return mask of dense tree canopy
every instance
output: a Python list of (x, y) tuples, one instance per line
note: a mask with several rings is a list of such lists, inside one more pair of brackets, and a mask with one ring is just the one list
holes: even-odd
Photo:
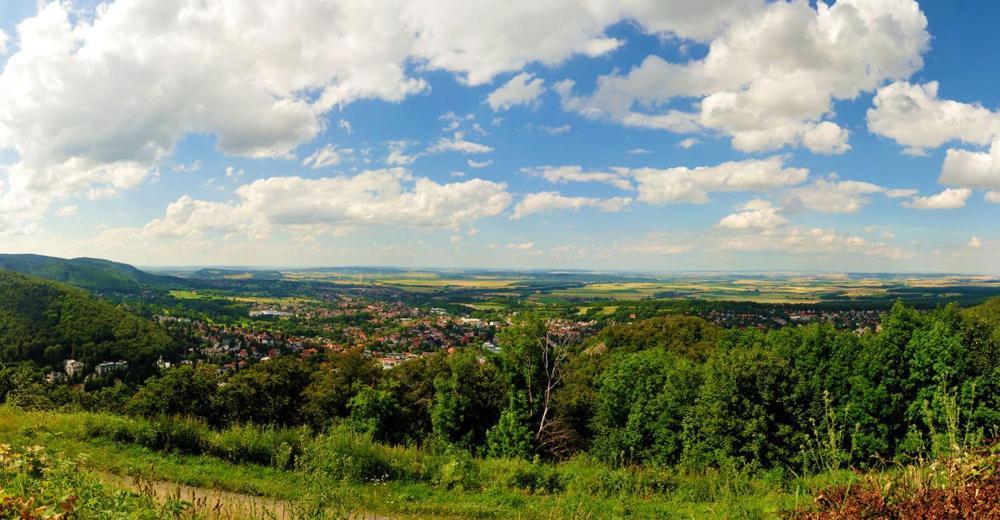
[(123, 310), (106, 301), (92, 296), (82, 290), (25, 276), (0, 269), (0, 360), (7, 362), (31, 361), (43, 366), (60, 369), (64, 359), (76, 359), (91, 367), (103, 361), (128, 360), (132, 379), (141, 380), (155, 372), (155, 362), (161, 356), (171, 357), (174, 353), (174, 344), (164, 330), (153, 323)]

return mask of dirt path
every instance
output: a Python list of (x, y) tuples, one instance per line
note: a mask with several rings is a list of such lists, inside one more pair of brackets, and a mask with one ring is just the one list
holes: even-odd
[(159, 503), (163, 503), (169, 500), (177, 500), (189, 503), (195, 512), (213, 520), (240, 520), (249, 519), (290, 520), (297, 517), (294, 504), (288, 501), (214, 489), (190, 486), (166, 481), (143, 479), (128, 477), (106, 472), (97, 472), (99, 478), (110, 485), (149, 496)]
[[(192, 510), (203, 517), (212, 520), (292, 520), (305, 517), (305, 512), (296, 507), (295, 503), (291, 501), (208, 488), (190, 486), (167, 481), (134, 478), (103, 471), (94, 472), (103, 481), (109, 485), (149, 496), (160, 504), (172, 499), (191, 503)], [(352, 512), (336, 517), (351, 520), (393, 520), (388, 516)]]

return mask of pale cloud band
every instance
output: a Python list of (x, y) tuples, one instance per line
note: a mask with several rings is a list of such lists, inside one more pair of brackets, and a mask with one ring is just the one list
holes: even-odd
[(506, 190), (506, 185), (478, 179), (455, 183), (439, 184), (426, 178), (414, 177), (404, 168), (366, 171), (352, 177), (332, 177), (316, 179), (306, 179), (299, 177), (274, 177), (253, 182), (237, 189), (238, 200), (230, 202), (216, 202), (196, 200), (186, 195), (169, 205), (163, 217), (153, 220), (140, 231), (144, 234), (154, 238), (194, 236), (209, 233), (259, 238), (267, 236), (275, 226), (346, 225), (371, 225), (442, 228), (454, 228), (481, 218), (498, 215), (510, 205), (512, 197)]

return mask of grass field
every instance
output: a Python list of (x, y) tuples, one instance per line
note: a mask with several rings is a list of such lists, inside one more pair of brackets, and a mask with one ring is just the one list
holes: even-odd
[(271, 305), (312, 303), (318, 301), (312, 298), (295, 296), (291, 297), (249, 296), (223, 294), (215, 292), (205, 293), (192, 290), (172, 290), (168, 293), (175, 298), (180, 299), (223, 299), (235, 302), (263, 305)]
[(173, 297), (179, 299), (198, 299), (207, 297), (197, 292), (192, 290), (172, 290), (168, 293)]
[(746, 284), (718, 285), (699, 283), (656, 282), (626, 282), (622, 283), (605, 283), (588, 285), (578, 288), (553, 290), (549, 295), (554, 297), (570, 299), (603, 299), (636, 300), (653, 298), (659, 295), (664, 298), (695, 298), (720, 301), (752, 301), (760, 303), (815, 303), (821, 300), (817, 293), (829, 291), (825, 289), (788, 286), (769, 286), (762, 284)]
[[(0, 444), (38, 444), (61, 457), (80, 461), (84, 470), (112, 485), (129, 488), (144, 481), (147, 488), (169, 489), (172, 483), (186, 486), (184, 493), (196, 493), (238, 500), (260, 496), (265, 503), (283, 503), (295, 510), (321, 512), (301, 518), (385, 517), (400, 518), (771, 518), (785, 510), (809, 504), (813, 493), (832, 484), (852, 482), (858, 477), (847, 471), (807, 478), (753, 477), (740, 473), (685, 474), (658, 470), (613, 470), (579, 458), (559, 465), (542, 465), (535, 469), (531, 463), (498, 459), (475, 459), (470, 469), (475, 475), (473, 483), (447, 476), (458, 469), (445, 464), (442, 475), (426, 481), (391, 480), (363, 483), (301, 470), (282, 470), (266, 466), (230, 463), (211, 456), (159, 452), (140, 446), (87, 437), (84, 433), (89, 413), (28, 412), (0, 406)], [(529, 475), (560, 483), (555, 490), (536, 486), (537, 480), (525, 480)], [(412, 447), (390, 451), (408, 457)]]
[(491, 289), (506, 288), (517, 282), (517, 280), (487, 279), (480, 278), (476, 279), (422, 278), (402, 278), (404, 279), (381, 280), (376, 283), (384, 285), (389, 285), (405, 287), (411, 286), (424, 287), (449, 287), (470, 288)]
[(590, 310), (596, 308), (601, 309), (598, 311), (598, 315), (610, 315), (614, 314), (617, 310), (619, 306), (582, 306), (578, 308), (577, 314), (582, 316), (587, 315)]

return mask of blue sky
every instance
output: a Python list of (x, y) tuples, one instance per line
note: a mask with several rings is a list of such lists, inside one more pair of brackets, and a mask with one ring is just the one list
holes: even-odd
[(707, 2), (596, 2), (586, 11), (573, 1), (492, 3), (294, 2), (269, 10), (266, 2), (181, 2), (39, 3), (0, 1), (0, 64), (0, 250), (71, 256), (99, 256), (145, 265), (376, 265), (654, 270), (810, 270), (998, 272), (1000, 197), (1000, 128), (996, 67), (1000, 37), (991, 30), (1000, 6), (984, 1), (843, 0), (829, 4), (727, 0)]

